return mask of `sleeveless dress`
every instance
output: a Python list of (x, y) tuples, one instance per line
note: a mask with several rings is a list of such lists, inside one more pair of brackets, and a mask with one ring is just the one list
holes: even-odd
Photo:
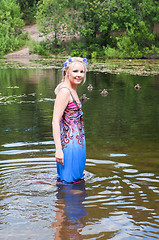
[(86, 157), (86, 147), (85, 136), (83, 120), (83, 113), (81, 109), (82, 106), (81, 103), (77, 103), (72, 94), (69, 88), (66, 88), (69, 90), (73, 100), (71, 103), (69, 103), (64, 111), (63, 115), (60, 122), (60, 133), (62, 149), (64, 154), (64, 166), (63, 166), (57, 162), (57, 179), (63, 182), (70, 183), (76, 182), (82, 179), (83, 179), (84, 175), (83, 172), (85, 167)]

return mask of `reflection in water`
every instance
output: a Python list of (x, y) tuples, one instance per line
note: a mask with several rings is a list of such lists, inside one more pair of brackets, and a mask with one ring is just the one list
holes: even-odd
[[(158, 227), (159, 213), (158, 199), (159, 193), (159, 176), (152, 173), (147, 173), (137, 169), (135, 165), (126, 163), (126, 158), (124, 157), (118, 161), (114, 158), (113, 160), (107, 160), (87, 159), (85, 176), (85, 181), (77, 184), (56, 185), (56, 167), (55, 158), (50, 157), (40, 158), (28, 158), (20, 159), (20, 155), (18, 159), (11, 159), (1, 160), (0, 174), (1, 188), (0, 186), (1, 197), (0, 233), (3, 239), (7, 239), (8, 234), (11, 239), (21, 240), (28, 236), (28, 239), (36, 239), (39, 235), (39, 239), (46, 240), (59, 239), (101, 239), (125, 240), (144, 239), (158, 239)], [(18, 157), (17, 153), (14, 157)]]
[[(78, 185), (56, 185), (56, 164), (54, 156), (54, 145), (51, 126), (53, 105), (55, 96), (53, 90), (57, 82), (61, 77), (61, 72), (57, 70), (0, 69), (0, 197), (0, 239), (7, 240), (38, 239), (43, 240), (64, 239), (89, 239), (136, 240), (140, 239), (155, 240), (159, 238), (159, 176), (158, 172), (159, 166), (158, 158), (159, 154), (159, 127), (158, 123), (159, 103), (158, 92), (159, 80), (158, 76), (143, 77), (120, 74), (114, 75), (88, 72), (87, 82), (78, 89), (80, 96), (86, 94), (87, 100), (83, 105), (87, 147), (86, 175), (85, 182)], [(103, 89), (107, 89), (109, 93), (105, 99), (100, 93)], [(140, 92), (134, 89), (135, 83), (139, 83), (141, 87)], [(90, 83), (94, 87), (90, 92), (87, 88)]]
[(80, 234), (78, 230), (86, 225), (85, 224), (85, 217), (87, 214), (85, 206), (83, 202), (84, 202), (86, 195), (85, 187), (85, 183), (83, 180), (82, 182), (75, 184), (64, 184), (58, 185), (57, 194), (56, 209), (57, 207), (56, 213), (56, 217), (55, 221), (51, 224), (50, 228), (56, 228), (55, 235), (54, 233), (55, 240), (72, 239), (82, 239)]
[[(114, 161), (106, 160), (99, 160), (87, 159), (87, 164), (91, 165), (88, 169), (94, 169), (97, 167), (101, 172), (91, 176), (92, 177), (87, 176), (86, 183), (89, 188), (87, 191), (88, 195), (85, 202), (88, 214), (92, 221), (88, 222), (87, 223), (80, 233), (85, 237), (88, 236), (97, 239), (103, 236), (102, 239), (125, 240), (148, 239), (150, 240), (158, 238), (158, 228), (159, 210), (158, 206), (159, 182), (159, 177), (152, 173), (140, 172), (135, 165), (125, 163), (120, 161), (126, 161), (126, 158), (122, 158), (118, 163), (114, 157)], [(90, 211), (91, 208), (98, 209), (98, 211)]]

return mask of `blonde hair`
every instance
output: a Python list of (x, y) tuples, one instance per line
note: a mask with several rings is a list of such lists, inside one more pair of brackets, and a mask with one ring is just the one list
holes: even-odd
[(67, 74), (67, 71), (73, 63), (81, 63), (83, 66), (85, 70), (85, 76), (83, 80), (83, 84), (85, 83), (86, 79), (86, 74), (87, 68), (86, 66), (88, 65), (87, 60), (86, 58), (76, 57), (71, 57), (73, 58), (68, 58), (66, 62), (65, 61), (64, 66), (62, 70), (62, 79), (60, 83), (59, 83), (55, 89), (55, 94), (57, 95), (59, 91), (61, 86), (64, 82), (66, 78)]

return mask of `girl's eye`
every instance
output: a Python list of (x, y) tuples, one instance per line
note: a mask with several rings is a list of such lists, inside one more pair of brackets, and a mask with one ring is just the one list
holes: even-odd
[[(79, 71), (77, 70), (73, 70), (74, 73), (77, 73)], [(81, 72), (80, 70), (80, 73), (84, 73), (83, 69)]]

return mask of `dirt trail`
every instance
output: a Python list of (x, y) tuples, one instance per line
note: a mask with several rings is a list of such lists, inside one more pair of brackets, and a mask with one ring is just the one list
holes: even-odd
[[(38, 58), (40, 57), (36, 54), (32, 54), (29, 52), (29, 48), (25, 46), (26, 47), (24, 47), (20, 50), (6, 55), (3, 57), (10, 58), (35, 58), (33, 59)], [(26, 25), (23, 29), (22, 31), (25, 33), (26, 32), (28, 32), (29, 36), (29, 38), (34, 40), (37, 41), (42, 41), (43, 39), (43, 37), (39, 37), (39, 32), (37, 28), (36, 24), (32, 24), (34, 25)]]

